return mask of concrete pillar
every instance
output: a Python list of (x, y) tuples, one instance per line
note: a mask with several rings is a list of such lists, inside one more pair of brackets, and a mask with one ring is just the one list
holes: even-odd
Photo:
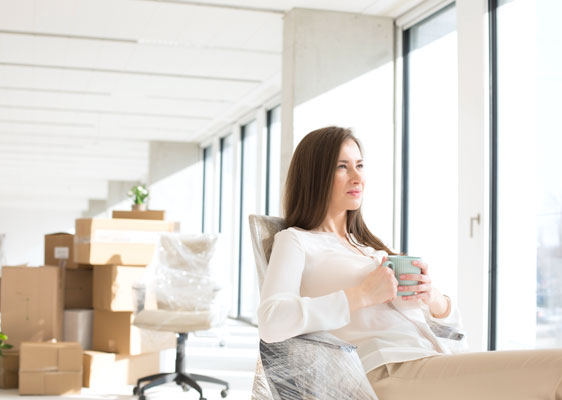
[(284, 18), (283, 49), (281, 177), (281, 187), (283, 188), (293, 150), (304, 135), (310, 131), (328, 125), (336, 125), (353, 128), (364, 145), (367, 173), (370, 179), (366, 189), (364, 207), (364, 215), (374, 233), (391, 245), (393, 224), (393, 188), (394, 106), (393, 21), (389, 18), (319, 10), (293, 9)]

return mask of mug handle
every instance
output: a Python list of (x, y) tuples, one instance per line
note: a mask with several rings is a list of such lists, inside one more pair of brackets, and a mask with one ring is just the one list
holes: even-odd
[(388, 261), (386, 261), (381, 265), (387, 267), (388, 267), (392, 269), (393, 269), (394, 265), (392, 261), (386, 260)]

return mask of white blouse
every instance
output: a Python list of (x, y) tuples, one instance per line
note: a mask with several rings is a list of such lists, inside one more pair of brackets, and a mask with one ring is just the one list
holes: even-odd
[(277, 233), (261, 293), (261, 301), (258, 310), (258, 323), (260, 338), (267, 342), (276, 342), (309, 332), (327, 331), (356, 347), (366, 373), (386, 363), (407, 361), (449, 352), (439, 341), (428, 325), (428, 321), (433, 320), (457, 329), (462, 326), (456, 305), (452, 304), (450, 313), (446, 318), (437, 319), (432, 316), (427, 305), (421, 301), (405, 301), (398, 297), (392, 302), (359, 309), (351, 314), (344, 290), (359, 285), (369, 273), (380, 266), (382, 258), (388, 254), (384, 251), (377, 251), (369, 247), (360, 247), (365, 256), (357, 253), (343, 243), (335, 233), (310, 231), (292, 228)]

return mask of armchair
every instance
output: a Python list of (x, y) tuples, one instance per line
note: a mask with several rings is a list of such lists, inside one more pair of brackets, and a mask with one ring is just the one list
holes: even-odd
[[(252, 397), (257, 400), (324, 400), (328, 399), (339, 400), (370, 400), (377, 399), (368, 381), (354, 346), (344, 342), (327, 332), (318, 332), (298, 336), (279, 343), (267, 343), (260, 340), (260, 353), (256, 368)], [(283, 219), (276, 217), (250, 215), (249, 220), (252, 242), (257, 269), (258, 284), (261, 289), (272, 248), (275, 234), (286, 227)]]

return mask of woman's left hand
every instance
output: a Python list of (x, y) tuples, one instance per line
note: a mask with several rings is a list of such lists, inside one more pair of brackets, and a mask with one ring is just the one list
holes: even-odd
[(398, 286), (398, 292), (403, 291), (413, 291), (415, 294), (408, 296), (402, 296), (402, 300), (406, 301), (419, 299), (429, 306), (430, 310), (433, 315), (440, 315), (446, 312), (448, 308), (448, 300), (439, 291), (432, 286), (432, 282), (428, 272), (428, 265), (422, 261), (412, 261), (413, 265), (420, 268), (420, 274), (404, 274), (400, 275), (400, 280), (407, 280), (418, 281), (418, 285)]

